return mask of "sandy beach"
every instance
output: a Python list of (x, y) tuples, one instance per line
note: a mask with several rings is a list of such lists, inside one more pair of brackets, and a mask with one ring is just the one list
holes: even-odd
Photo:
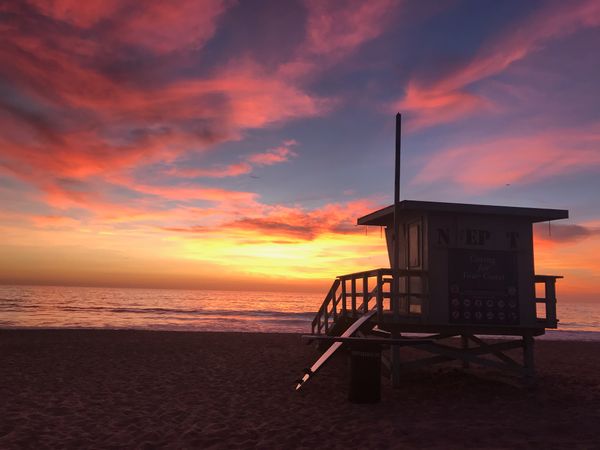
[(342, 353), (301, 391), (294, 392), (293, 382), (318, 354), (315, 349), (302, 343), (299, 335), (289, 334), (64, 330), (1, 330), (0, 335), (0, 448), (156, 448), (501, 448), (599, 448), (598, 427), (600, 423), (600, 342), (536, 342), (536, 359), (539, 376), (539, 389), (530, 391), (494, 379), (487, 370), (462, 370), (456, 365), (445, 365), (405, 376), (405, 386), (395, 390), (384, 380), (380, 404), (357, 405), (347, 402), (348, 384), (347, 358)]

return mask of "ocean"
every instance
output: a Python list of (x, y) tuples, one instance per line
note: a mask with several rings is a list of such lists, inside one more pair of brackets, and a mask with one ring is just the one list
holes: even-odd
[[(0, 328), (89, 328), (212, 331), (270, 332), (309, 333), (311, 322), (326, 293), (313, 293), (189, 290), (40, 286), (0, 286)], [(557, 311), (560, 321), (559, 330), (549, 330), (543, 339), (600, 340), (600, 304), (584, 304), (564, 303), (558, 302)]]

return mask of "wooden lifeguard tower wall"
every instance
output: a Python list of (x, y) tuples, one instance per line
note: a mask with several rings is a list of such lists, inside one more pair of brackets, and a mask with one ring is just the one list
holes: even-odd
[[(545, 328), (557, 328), (555, 281), (561, 276), (534, 274), (533, 223), (568, 218), (568, 211), (564, 210), (400, 200), (399, 183), (400, 155), (400, 118), (398, 114), (396, 137), (396, 188), (394, 204), (357, 219), (357, 225), (384, 227), (390, 267), (337, 276), (312, 323), (312, 334), (304, 337), (324, 342), (334, 341), (347, 343), (365, 341), (391, 347), (389, 358), (384, 362), (390, 373), (394, 385), (399, 385), (400, 370), (457, 359), (462, 361), (465, 368), (472, 363), (518, 372), (531, 382), (534, 375), (533, 352), (533, 337), (545, 334)], [(415, 347), (426, 352), (427, 357), (411, 361), (401, 360), (400, 347), (412, 344), (406, 333), (428, 334), (415, 342)], [(371, 316), (352, 337), (342, 335), (348, 328), (367, 313)], [(523, 356), (521, 364), (503, 352), (515, 348), (523, 348)], [(497, 335), (515, 338), (487, 344), (482, 338)], [(453, 337), (460, 337), (461, 347), (446, 345), (440, 341)]]
[[(534, 276), (532, 223), (567, 218), (568, 211), (559, 210), (413, 201), (404, 200), (398, 206), (399, 238), (396, 245), (393, 237), (394, 205), (357, 219), (359, 225), (385, 226), (390, 266), (393, 260), (394, 246), (398, 245), (400, 270), (399, 277), (399, 299), (394, 305), (397, 310), (388, 327), (406, 329), (413, 323), (419, 331), (433, 327), (469, 327), (487, 335), (490, 328), (517, 329), (535, 329), (556, 328), (557, 320), (554, 302), (546, 296), (536, 300), (535, 282), (544, 283), (546, 294), (553, 294), (556, 276)], [(545, 310), (545, 316), (538, 316), (538, 310)], [(537, 308), (541, 302), (546, 308)]]

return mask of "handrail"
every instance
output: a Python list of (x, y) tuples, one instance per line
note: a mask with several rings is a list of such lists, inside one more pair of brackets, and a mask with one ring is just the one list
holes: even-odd
[[(557, 279), (563, 278), (562, 276), (546, 275), (535, 275), (534, 280), (535, 284), (544, 284), (544, 297), (538, 298), (536, 295), (535, 302), (537, 304), (545, 304), (545, 317), (539, 317), (536, 319), (548, 328), (557, 328), (558, 321), (556, 313), (556, 305), (557, 301), (555, 284)], [(537, 317), (537, 310), (536, 312), (536, 317)]]
[(428, 272), (424, 270), (412, 269), (400, 269), (396, 270), (388, 268), (381, 268), (360, 272), (356, 272), (354, 273), (337, 276), (337, 279), (344, 279), (361, 278), (365, 276), (372, 277), (376, 276), (380, 273), (384, 275), (394, 275), (394, 273), (398, 274), (401, 276), (406, 275), (417, 276), (422, 275), (426, 275)]
[[(388, 268), (382, 268), (338, 276), (333, 282), (330, 289), (311, 324), (313, 334), (329, 333), (331, 328), (341, 320), (355, 319), (369, 310), (369, 301), (376, 297), (376, 323), (392, 320), (396, 321), (408, 317), (420, 316), (423, 312), (422, 308), (426, 307), (425, 299), (429, 296), (427, 281), (427, 271), (421, 270), (395, 270)], [(539, 324), (547, 328), (556, 328), (558, 321), (556, 314), (556, 293), (555, 282), (563, 276), (545, 275), (535, 275), (533, 281), (537, 284), (544, 283), (545, 293), (543, 297), (535, 298), (535, 304), (545, 304), (545, 316), (537, 318)], [(391, 292), (394, 284), (398, 286), (399, 292)], [(395, 312), (393, 318), (383, 313)], [(412, 284), (415, 279), (419, 280), (419, 285)], [(396, 278), (396, 283), (391, 282)], [(362, 300), (359, 305), (357, 300)]]
[[(383, 301), (390, 298), (388, 310), (397, 309), (401, 311), (403, 316), (421, 315), (420, 308), (423, 303), (422, 299), (427, 296), (426, 285), (427, 272), (422, 270), (394, 270), (387, 267), (337, 276), (331, 287), (311, 325), (313, 334), (329, 333), (330, 328), (334, 326), (340, 319), (355, 318), (365, 313), (369, 306), (369, 301), (376, 296), (377, 322), (383, 322), (385, 306)], [(392, 292), (392, 281), (396, 277), (398, 281), (397, 286), (404, 285), (404, 292)], [(418, 287), (412, 286), (415, 278), (420, 280)], [(412, 311), (411, 305), (418, 305), (419, 312)], [(372, 278), (376, 278), (376, 285), (372, 286), (373, 282)], [(351, 301), (349, 306), (347, 301), (349, 297)], [(360, 298), (361, 303), (357, 304)]]
[[(328, 305), (332, 298), (334, 298), (336, 291), (340, 283), (340, 280), (336, 278), (333, 283), (321, 306), (318, 311), (316, 316), (312, 323), (312, 331), (315, 335), (315, 328), (318, 328), (319, 333), (321, 329), (321, 317), (323, 316), (328, 317), (328, 310), (327, 312)], [(325, 322), (326, 332), (328, 327), (327, 320)]]

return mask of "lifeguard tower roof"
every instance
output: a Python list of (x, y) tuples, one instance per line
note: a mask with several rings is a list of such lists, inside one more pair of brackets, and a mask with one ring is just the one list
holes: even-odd
[[(534, 223), (568, 218), (568, 210), (535, 208), (469, 204), (424, 201), (404, 200), (398, 204), (399, 213), (408, 212), (426, 212), (460, 214), (467, 214), (484, 215), (509, 216), (525, 218)], [(393, 224), (395, 205), (391, 205), (357, 219), (357, 225), (390, 226)]]

